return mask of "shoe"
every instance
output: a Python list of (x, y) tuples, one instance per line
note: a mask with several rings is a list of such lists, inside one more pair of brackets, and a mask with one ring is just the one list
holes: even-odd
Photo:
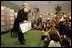
[(25, 40), (26, 39), (22, 40), (25, 41)]
[(20, 44), (26, 44), (24, 42), (20, 42)]
[(25, 41), (25, 39), (22, 40)]

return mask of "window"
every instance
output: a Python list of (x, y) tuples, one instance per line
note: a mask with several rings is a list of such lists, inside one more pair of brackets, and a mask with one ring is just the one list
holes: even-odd
[(3, 26), (1, 26), (1, 31), (5, 31), (5, 27)]
[(14, 17), (10, 16), (10, 20), (14, 20)]
[(14, 21), (11, 21), (11, 24), (14, 24)]
[(15, 11), (11, 9), (10, 8), (10, 12), (13, 13)]
[(1, 11), (1, 15), (4, 15), (4, 13), (5, 12)]
[(14, 17), (14, 14), (12, 13), (9, 15)]
[(5, 17), (1, 16), (1, 20), (4, 20), (4, 18)]
[(5, 7), (1, 6), (1, 10), (4, 10)]
[(13, 28), (13, 25), (10, 25), (10, 28)]
[(3, 22), (1, 22), (1, 25), (5, 25), (5, 23)]

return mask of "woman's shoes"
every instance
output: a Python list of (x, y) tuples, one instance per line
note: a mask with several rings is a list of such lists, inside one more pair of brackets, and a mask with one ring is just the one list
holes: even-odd
[(20, 44), (26, 44), (24, 42), (20, 42)]

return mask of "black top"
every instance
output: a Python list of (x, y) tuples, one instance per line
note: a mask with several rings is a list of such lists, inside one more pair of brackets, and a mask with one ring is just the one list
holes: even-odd
[(24, 20), (28, 20), (27, 15), (29, 14), (26, 12), (24, 12), (24, 9), (22, 9), (18, 11), (17, 19), (19, 22), (23, 22)]
[(19, 23), (24, 21), (25, 20), (29, 21), (28, 20), (28, 16), (27, 18), (28, 13), (23, 11), (25, 10), (23, 9), (22, 9), (18, 11), (17, 18), (15, 20), (13, 28), (14, 31), (19, 32)]

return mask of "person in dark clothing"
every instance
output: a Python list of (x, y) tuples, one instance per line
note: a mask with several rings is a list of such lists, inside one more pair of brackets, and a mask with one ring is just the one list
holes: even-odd
[(24, 8), (19, 10), (17, 16), (16, 21), (15, 19), (14, 28), (13, 26), (14, 31), (16, 31), (18, 35), (18, 39), (21, 44), (24, 44), (25, 38), (24, 40), (24, 35), (21, 30), (19, 24), (20, 23), (25, 22), (23, 21), (28, 21), (28, 17), (27, 17), (29, 10), (28, 6), (29, 7), (28, 5), (30, 4), (24, 3)]
[(60, 22), (59, 23), (58, 27), (61, 32), (63, 32), (71, 38), (71, 30), (66, 26), (68, 25), (63, 23), (65, 22), (62, 21)]
[(66, 21), (66, 17), (64, 16), (63, 15), (58, 24), (58, 29), (61, 30), (59, 31), (64, 33), (68, 36), (69, 36), (70, 39), (71, 37), (71, 31), (66, 22), (69, 22), (67, 21)]

